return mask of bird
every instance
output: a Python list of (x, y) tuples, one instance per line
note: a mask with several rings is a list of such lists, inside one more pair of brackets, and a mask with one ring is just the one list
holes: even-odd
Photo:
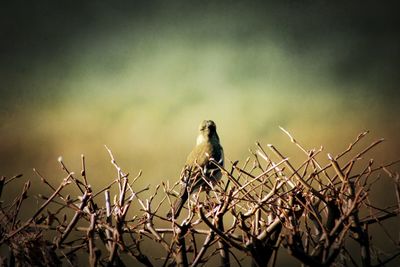
[[(221, 170), (219, 166), (224, 166), (224, 154), (223, 147), (221, 146), (219, 137), (216, 130), (216, 125), (214, 121), (210, 120), (203, 120), (199, 126), (199, 132), (196, 141), (196, 145), (189, 154), (180, 176), (181, 183), (181, 187), (179, 195), (173, 206), (173, 209), (167, 215), (168, 218), (172, 218), (172, 213), (174, 213), (174, 218), (178, 217), (185, 203), (188, 199), (189, 195), (197, 191), (201, 188), (209, 188), (209, 183), (214, 184), (219, 181), (222, 176)], [(216, 161), (219, 164), (215, 164)]]

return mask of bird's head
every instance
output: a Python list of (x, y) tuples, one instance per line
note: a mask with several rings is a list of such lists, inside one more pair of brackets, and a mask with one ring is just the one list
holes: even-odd
[(211, 120), (203, 120), (199, 126), (199, 135), (197, 141), (198, 144), (206, 140), (212, 139), (213, 138), (217, 138), (219, 141), (219, 138), (216, 131), (216, 124)]
[(199, 126), (199, 131), (203, 133), (211, 133), (216, 132), (216, 124), (211, 120), (203, 120)]

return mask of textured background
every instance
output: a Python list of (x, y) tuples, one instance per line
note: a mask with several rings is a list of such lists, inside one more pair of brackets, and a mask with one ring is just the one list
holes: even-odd
[(385, 137), (388, 142), (374, 155), (393, 160), (399, 156), (399, 95), (400, 44), (396, 6), (388, 2), (383, 5), (373, 2), (331, 4), (324, 1), (284, 1), (279, 4), (222, 2), (196, 4), (186, 1), (165, 4), (163, 1), (140, 4), (129, 1), (109, 4), (104, 1), (81, 2), (16, 1), (2, 4), (0, 20), (0, 40), (0, 174), (8, 176), (21, 172), (30, 175), (32, 166), (44, 171), (48, 176), (61, 178), (56, 160), (60, 154), (78, 172), (81, 152), (87, 156), (89, 173), (95, 175), (102, 186), (110, 178), (107, 171), (112, 171), (103, 143), (113, 150), (122, 167), (133, 174), (142, 168), (147, 179), (156, 182), (160, 179), (175, 180), (188, 152), (194, 144), (199, 122), (204, 119), (215, 119), (228, 160), (247, 158), (247, 150), (256, 141), (287, 147), (287, 139), (278, 128), (279, 124), (289, 130), (309, 148), (324, 145), (327, 152), (343, 150), (361, 130), (371, 130), (371, 139)]
[(33, 177), (32, 167), (36, 167), (55, 182), (64, 177), (56, 160), (61, 155), (73, 171), (80, 171), (80, 153), (87, 156), (89, 180), (97, 189), (111, 181), (114, 174), (104, 143), (112, 149), (121, 166), (132, 175), (142, 169), (146, 178), (142, 183), (156, 185), (160, 179), (176, 181), (186, 155), (194, 144), (199, 122), (204, 119), (212, 119), (216, 121), (227, 159), (246, 159), (255, 141), (274, 144), (296, 160), (296, 151), (279, 129), (280, 125), (291, 131), (307, 148), (324, 146), (326, 152), (340, 152), (363, 130), (371, 130), (370, 141), (384, 136), (388, 141), (372, 155), (381, 162), (397, 159), (399, 155), (399, 113), (400, 49), (398, 8), (392, 2), (362, 1), (341, 2), (311, 1), (283, 1), (279, 3), (220, 1), (195, 3), (188, 1), (152, 1), (141, 4), (128, 1), (109, 4), (105, 1), (10, 1), (0, 6), (0, 175), (9, 176), (22, 172), (29, 178)]
[(385, 156), (393, 159), (400, 147), (398, 137), (400, 125), (398, 118), (400, 50), (397, 9), (390, 1), (382, 5), (373, 1), (332, 4), (325, 1), (284, 1), (279, 4), (223, 2), (197, 4), (186, 1), (172, 3), (154, 2), (135, 4), (130, 1), (108, 4), (104, 1), (88, 1), (84, 3), (69, 1), (16, 1), (2, 4), (0, 20), (0, 130), (0, 174), (9, 176), (19, 172), (29, 173), (32, 166), (41, 169), (54, 168), (58, 155), (63, 155), (67, 162), (78, 162), (82, 152), (97, 169), (101, 169), (108, 157), (102, 144), (110, 145), (124, 167), (135, 173), (141, 167), (152, 180), (175, 177), (194, 142), (198, 123), (204, 118), (215, 119), (228, 159), (244, 159), (248, 149), (257, 140), (282, 146), (286, 141), (277, 125), (287, 128), (309, 148), (323, 144), (329, 152), (342, 149), (362, 130), (369, 129), (374, 137), (387, 137)]

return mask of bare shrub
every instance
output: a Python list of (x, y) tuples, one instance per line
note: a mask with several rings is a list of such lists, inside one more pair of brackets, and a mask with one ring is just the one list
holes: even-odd
[[(41, 205), (28, 219), (20, 221), (22, 203), (28, 199), (27, 194), (31, 181), (27, 181), (20, 194), (13, 201), (1, 201), (0, 245), (3, 251), (8, 248), (9, 254), (1, 256), (2, 266), (45, 266), (78, 265), (79, 257), (86, 255), (89, 266), (125, 266), (128, 257), (146, 266), (195, 266), (206, 265), (219, 256), (220, 266), (243, 265), (243, 259), (250, 258), (253, 266), (277, 266), (277, 251), (286, 250), (304, 266), (384, 266), (397, 260), (400, 253), (400, 240), (396, 239), (398, 234), (387, 234), (388, 242), (392, 242), (393, 251), (383, 254), (373, 243), (371, 226), (375, 225), (387, 232), (384, 222), (389, 219), (398, 220), (400, 208), (400, 187), (399, 174), (389, 169), (397, 162), (378, 165), (372, 160), (367, 161), (361, 159), (384, 140), (378, 140), (357, 150), (367, 132), (359, 135), (347, 149), (338, 155), (322, 155), (322, 148), (309, 150), (300, 145), (288, 132), (282, 129), (304, 155), (303, 163), (296, 166), (273, 145), (263, 146), (257, 143), (257, 148), (243, 163), (233, 162), (226, 169), (220, 166), (224, 176), (224, 181), (212, 187), (207, 194), (200, 192), (193, 194), (186, 210), (179, 218), (167, 219), (165, 210), (171, 210), (176, 195), (175, 187), (163, 182), (154, 188), (136, 188), (135, 183), (141, 176), (141, 172), (132, 179), (119, 166), (110, 149), (106, 148), (116, 171), (116, 179), (97, 192), (93, 192), (86, 176), (85, 159), (82, 155), (82, 169), (79, 176), (71, 172), (60, 157), (59, 162), (66, 176), (58, 186), (51, 185), (48, 179), (35, 170), (42, 183), (53, 192), (48, 196), (40, 195)], [(388, 207), (379, 207), (370, 200), (369, 193), (382, 176), (391, 179), (394, 186), (390, 194), (395, 194), (397, 202)], [(64, 188), (75, 186), (81, 195), (76, 200), (63, 193)], [(0, 181), (0, 193), (16, 179), (21, 175), (9, 178), (2, 177)], [(141, 208), (133, 218), (126, 216), (134, 203)], [(161, 257), (145, 251), (144, 247), (156, 248)], [(112, 200), (110, 190), (115, 188), (118, 192)], [(351, 239), (357, 244), (357, 249), (352, 248)], [(145, 190), (151, 196), (143, 197)], [(48, 237), (55, 236), (54, 240)]]

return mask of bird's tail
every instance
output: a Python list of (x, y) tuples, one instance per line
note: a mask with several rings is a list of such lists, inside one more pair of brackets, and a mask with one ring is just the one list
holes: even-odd
[(172, 212), (174, 212), (174, 218), (177, 218), (179, 215), (184, 205), (188, 198), (188, 193), (185, 189), (180, 196), (175, 202), (174, 205), (173, 210), (168, 213), (167, 216), (169, 219), (172, 218)]

